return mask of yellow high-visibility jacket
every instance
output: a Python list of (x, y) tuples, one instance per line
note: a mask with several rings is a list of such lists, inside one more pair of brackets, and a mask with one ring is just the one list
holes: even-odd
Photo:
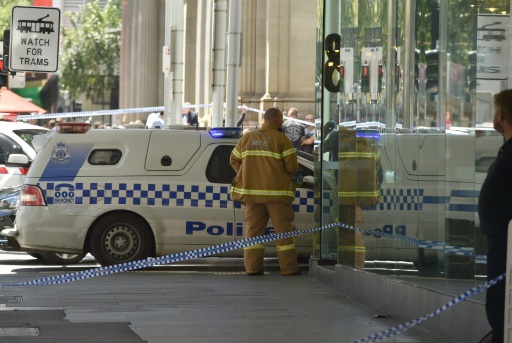
[(260, 129), (246, 134), (242, 137), (231, 153), (230, 160), (231, 165), (237, 173), (232, 182), (231, 195), (232, 200), (239, 201), (243, 203), (263, 203), (292, 202), (295, 196), (295, 185), (291, 177), (298, 169), (297, 154), (290, 141), (283, 133), (278, 131), (278, 126), (272, 122), (265, 122)]
[(376, 204), (380, 202), (380, 184), (378, 174), (382, 172), (377, 139), (369, 138), (360, 138), (356, 137), (356, 131), (340, 127), (339, 134), (339, 142), (338, 159), (339, 163), (338, 196), (340, 204), (347, 205), (359, 205), (363, 206)]

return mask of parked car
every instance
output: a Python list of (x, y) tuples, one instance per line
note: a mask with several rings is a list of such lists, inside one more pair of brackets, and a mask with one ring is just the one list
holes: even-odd
[[(16, 214), (16, 207), (19, 200), (21, 189), (25, 179), (28, 170), (36, 155), (36, 151), (32, 143), (32, 138), (36, 135), (49, 133), (51, 131), (46, 128), (21, 122), (14, 122), (0, 121), (0, 229), (13, 227)], [(85, 255), (51, 253), (45, 252), (31, 252), (30, 255), (48, 263), (57, 264), (70, 264), (79, 262)], [(0, 235), (0, 250), (13, 251), (21, 250), (19, 244), (13, 239)]]
[(29, 167), (37, 154), (32, 144), (32, 139), (35, 135), (44, 134), (50, 131), (46, 128), (21, 122), (14, 122), (0, 121), (0, 189), (7, 187), (12, 187), (22, 185)]
[[(0, 190), (0, 230), (3, 230), (5, 228), (13, 227), (14, 220), (16, 211), (16, 207), (19, 200), (20, 194), (21, 186), (16, 186), (14, 187), (7, 187)], [(0, 249), (5, 250), (17, 250), (13, 247), (20, 247), (15, 240), (4, 236), (0, 236)]]

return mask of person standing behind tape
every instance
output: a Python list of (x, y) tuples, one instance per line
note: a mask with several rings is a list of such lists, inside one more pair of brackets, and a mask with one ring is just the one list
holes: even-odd
[(145, 126), (150, 129), (159, 128), (163, 128), (164, 126), (164, 112), (162, 111), (158, 111), (160, 112), (150, 113), (147, 119)]
[[(231, 153), (230, 162), (237, 174), (232, 183), (231, 190), (231, 198), (244, 204), (244, 218), (246, 225), (245, 238), (264, 236), (267, 223), (270, 217), (276, 233), (289, 232), (293, 230), (293, 221), (295, 217), (292, 205), (295, 195), (295, 185), (291, 177), (298, 169), (298, 165), (296, 151), (287, 137), (280, 131), (283, 123), (283, 115), (279, 108), (275, 107), (267, 110), (264, 114), (264, 122), (261, 129), (247, 133), (240, 140)], [(297, 275), (301, 273), (297, 263), (297, 255), (295, 249), (295, 242), (293, 238), (284, 238), (276, 241), (276, 245), (281, 274), (286, 275)], [(256, 244), (244, 248), (244, 263), (247, 274), (251, 276), (258, 275), (263, 275), (264, 244)]]
[[(294, 148), (300, 151), (303, 136), (305, 136), (305, 126), (299, 122), (291, 119), (285, 121), (282, 127), (282, 131), (289, 139), (292, 143)], [(295, 108), (290, 108), (288, 112), (288, 118), (298, 119), (298, 110)]]
[[(508, 225), (512, 218), (512, 179), (510, 174), (512, 170), (512, 89), (501, 91), (494, 96), (494, 128), (504, 136), (505, 143), (501, 147), (495, 160), (489, 168), (486, 178), (481, 188), (478, 204), (478, 210), (481, 230), (483, 234), (487, 236), (487, 281), (491, 280), (506, 272)], [(501, 281), (486, 291), (486, 312), (489, 323), (493, 330), (492, 343), (502, 343), (504, 339), (505, 282)]]
[(192, 126), (198, 126), (198, 113), (191, 110), (191, 106), (192, 106), (190, 102), (185, 102), (182, 108), (182, 121), (183, 125)]
[(301, 139), (301, 150), (312, 155), (313, 155), (314, 149), (315, 134), (316, 128), (314, 123), (315, 119), (313, 114), (307, 114), (305, 118), (305, 121), (311, 122), (311, 125), (308, 125), (305, 129), (304, 134), (305, 134)]

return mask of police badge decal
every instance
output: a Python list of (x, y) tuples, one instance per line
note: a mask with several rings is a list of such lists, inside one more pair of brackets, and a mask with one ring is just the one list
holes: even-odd
[(51, 160), (53, 163), (61, 165), (66, 164), (70, 161), (71, 156), (69, 147), (64, 143), (63, 142), (59, 142), (53, 149), (51, 153)]

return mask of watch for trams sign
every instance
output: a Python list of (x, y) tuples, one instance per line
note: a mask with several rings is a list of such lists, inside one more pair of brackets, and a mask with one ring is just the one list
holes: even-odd
[(12, 71), (56, 72), (58, 68), (59, 39), (60, 33), (60, 8), (15, 6), (12, 10), (11, 22), (10, 53), (9, 59), (10, 63), (9, 68)]

